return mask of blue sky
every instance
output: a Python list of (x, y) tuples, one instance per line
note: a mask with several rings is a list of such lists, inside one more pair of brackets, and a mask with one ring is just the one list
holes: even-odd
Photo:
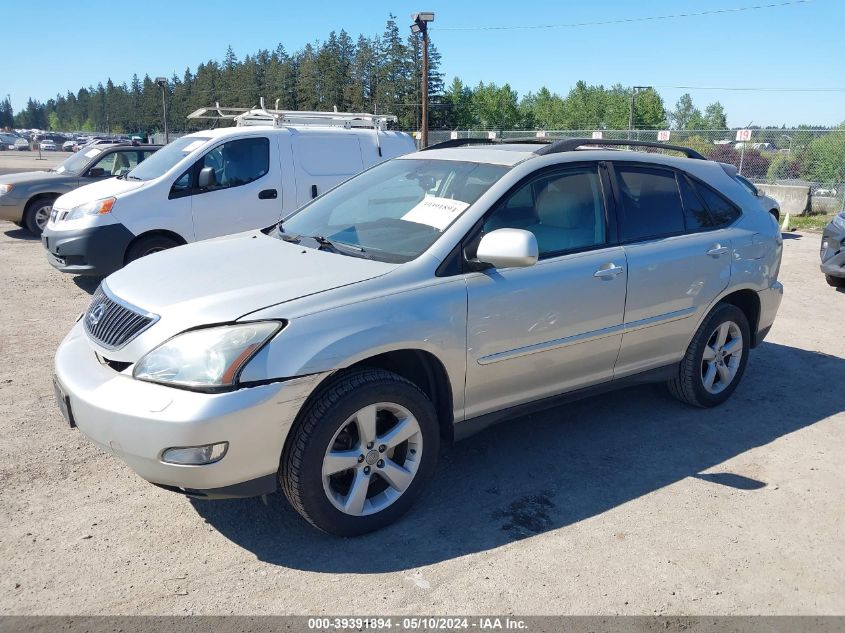
[[(564, 95), (579, 78), (593, 84), (654, 85), (670, 108), (684, 91), (689, 91), (700, 108), (717, 99), (726, 107), (729, 124), (837, 124), (845, 120), (845, 68), (842, 43), (845, 38), (845, 0), (820, 0), (768, 9), (653, 21), (543, 29), (458, 31), (446, 28), (576, 23), (696, 12), (778, 3), (786, 0), (572, 0), (555, 2), (538, 0), (466, 2), (438, 0), (377, 2), (323, 0), (308, 3), (145, 0), (138, 2), (68, 2), (41, 1), (5, 3), (2, 10), (3, 36), (0, 67), (0, 95), (10, 94), (16, 112), (30, 95), (41, 100), (110, 78), (117, 83), (130, 80), (132, 74), (169, 75), (211, 58), (220, 59), (230, 43), (239, 57), (282, 42), (290, 52), (343, 27), (352, 35), (381, 33), (389, 12), (395, 13), (404, 34), (412, 11), (429, 10), (437, 12), (431, 33), (443, 57), (443, 69), (449, 81), (454, 75), (473, 85), (480, 81), (510, 84), (520, 95), (544, 85)], [(839, 89), (835, 92), (684, 90), (671, 86)], [(133, 29), (138, 37), (123, 33)]]

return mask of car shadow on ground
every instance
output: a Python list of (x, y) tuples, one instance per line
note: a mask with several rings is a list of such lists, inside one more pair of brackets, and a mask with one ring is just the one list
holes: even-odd
[(803, 236), (801, 234), (789, 232), (782, 232), (782, 238), (785, 240), (798, 240), (802, 239)]
[(660, 385), (633, 387), (506, 422), (443, 450), (431, 487), (404, 518), (388, 528), (350, 541), (321, 533), (302, 520), (279, 493), (269, 497), (267, 506), (257, 499), (191, 502), (199, 514), (227, 538), (269, 563), (297, 569), (337, 573), (379, 573), (414, 568), (492, 548), (581, 521), (691, 476), (702, 486), (728, 486), (749, 495), (767, 494), (768, 483), (735, 472), (703, 472), (755, 447), (761, 446), (845, 410), (845, 403), (830, 386), (845, 383), (845, 359), (777, 344), (764, 343), (752, 353), (743, 382), (727, 403), (715, 409), (697, 409), (672, 400)]
[(94, 293), (102, 281), (102, 277), (90, 276), (77, 275), (73, 277), (73, 281), (76, 286), (90, 295)]
[(40, 236), (35, 235), (26, 229), (18, 227), (13, 229), (5, 230), (4, 233), (7, 237), (14, 239), (29, 241), (40, 241)]

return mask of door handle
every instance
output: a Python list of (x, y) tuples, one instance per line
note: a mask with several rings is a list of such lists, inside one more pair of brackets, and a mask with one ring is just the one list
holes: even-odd
[(727, 254), (729, 249), (716, 243), (711, 249), (707, 251), (707, 255), (716, 258), (724, 254)]
[(258, 197), (260, 199), (275, 199), (279, 196), (276, 189), (266, 189), (259, 192)]
[(624, 267), (616, 266), (613, 262), (602, 266), (594, 273), (593, 277), (609, 280), (614, 278), (624, 272)]
[(316, 184), (312, 184), (311, 187), (311, 195), (312, 199), (316, 198), (318, 195), (318, 189)]

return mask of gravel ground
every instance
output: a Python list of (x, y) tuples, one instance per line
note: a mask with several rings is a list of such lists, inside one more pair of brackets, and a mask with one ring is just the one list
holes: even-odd
[(729, 402), (716, 410), (696, 410), (673, 401), (658, 387), (636, 387), (506, 423), (445, 450), (432, 488), (404, 520), (382, 532), (349, 541), (319, 534), (296, 515), (278, 493), (264, 506), (259, 499), (196, 503), (143, 482), (123, 464), (65, 426), (53, 402), (50, 379), (53, 352), (87, 302), (97, 282), (59, 274), (46, 263), (39, 243), (14, 225), (0, 222), (0, 436), (0, 614), (488, 614), (845, 614), (845, 539), (842, 528), (845, 469), (845, 340), (842, 323), (845, 295), (827, 286), (817, 268), (818, 234), (788, 234), (782, 276), (787, 293), (769, 340), (753, 352), (742, 384)]

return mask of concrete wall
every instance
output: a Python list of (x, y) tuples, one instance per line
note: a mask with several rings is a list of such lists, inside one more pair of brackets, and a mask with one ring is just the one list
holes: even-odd
[(788, 213), (793, 216), (802, 215), (811, 211), (810, 186), (789, 185), (755, 184), (758, 190), (777, 200), (781, 208), (780, 213), (782, 218)]

